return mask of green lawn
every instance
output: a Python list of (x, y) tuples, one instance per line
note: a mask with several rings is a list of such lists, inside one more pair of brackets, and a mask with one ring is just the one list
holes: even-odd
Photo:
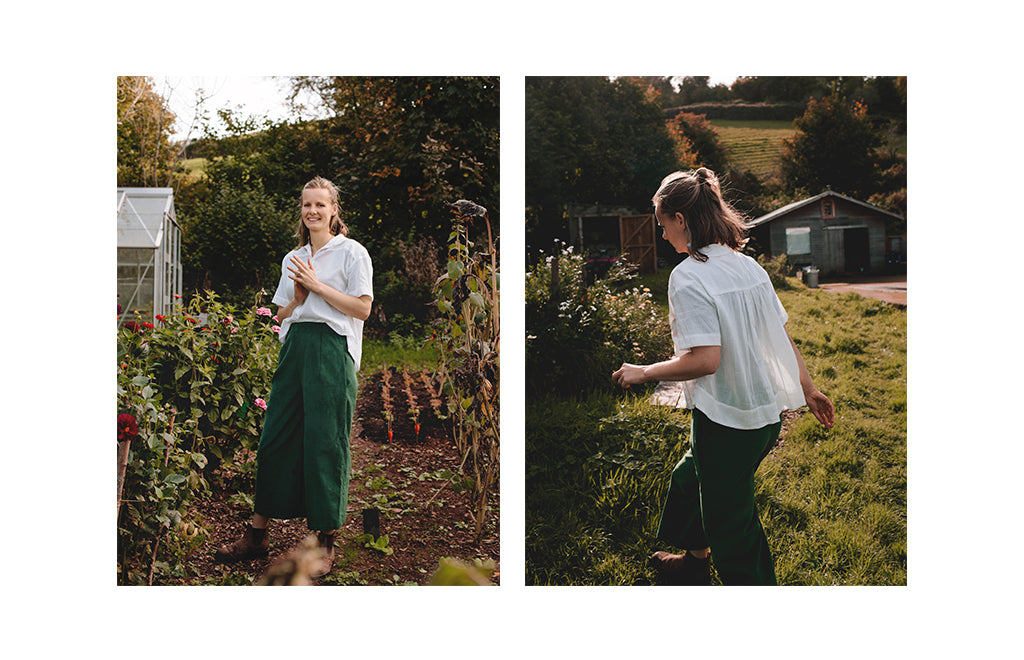
[[(836, 405), (836, 424), (827, 432), (807, 413), (783, 435), (781, 445), (765, 460), (757, 476), (757, 500), (775, 560), (780, 585), (906, 585), (906, 311), (852, 294), (839, 295), (808, 289), (790, 279), (792, 288), (778, 292), (790, 315), (789, 328), (818, 386)], [(650, 404), (650, 389), (643, 392), (606, 391), (582, 399), (538, 398), (526, 400), (526, 571), (528, 584), (614, 585), (651, 584), (654, 577), (645, 560), (654, 549), (654, 536), (670, 470), (686, 449), (690, 413)]]

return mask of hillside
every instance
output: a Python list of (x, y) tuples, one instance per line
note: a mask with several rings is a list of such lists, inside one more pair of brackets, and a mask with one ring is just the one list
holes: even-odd
[(751, 171), (764, 183), (779, 176), (779, 158), (783, 152), (782, 140), (792, 136), (797, 132), (790, 121), (757, 120), (732, 120), (718, 119), (709, 121), (715, 129), (727, 151), (733, 168), (744, 171)]

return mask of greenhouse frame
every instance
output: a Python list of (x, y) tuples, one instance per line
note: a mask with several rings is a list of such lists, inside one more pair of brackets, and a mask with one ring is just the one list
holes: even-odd
[(153, 321), (157, 315), (170, 315), (176, 302), (180, 300), (182, 284), (181, 247), (181, 230), (175, 216), (173, 188), (117, 188), (117, 265), (118, 327), (129, 321)]

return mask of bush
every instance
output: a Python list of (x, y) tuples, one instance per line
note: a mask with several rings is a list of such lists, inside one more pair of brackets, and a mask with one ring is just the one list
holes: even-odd
[[(575, 254), (570, 246), (557, 254), (542, 257), (538, 264), (527, 273), (525, 288), (527, 342), (526, 346), (527, 388), (534, 393), (549, 392), (574, 393), (613, 386), (609, 375), (624, 362), (655, 361), (668, 358), (672, 353), (671, 334), (663, 314), (656, 306), (647, 288), (628, 288), (627, 284), (635, 276), (628, 264), (620, 263), (611, 269), (606, 277), (586, 287), (582, 256)], [(558, 285), (552, 285), (552, 269), (557, 259)]]
[(118, 333), (118, 440), (130, 442), (118, 520), (119, 584), (148, 583), (148, 574), (183, 576), (183, 559), (201, 543), (204, 534), (199, 521), (188, 520), (187, 509), (194, 498), (210, 492), (210, 481), (245, 492), (253, 489), (255, 473), (255, 452), (279, 345), (270, 309), (255, 306), (241, 314), (217, 300), (214, 294), (194, 297), (186, 308), (170, 316), (156, 316), (157, 324), (135, 320), (124, 322)]
[(757, 261), (768, 274), (773, 287), (777, 290), (783, 290), (790, 289), (791, 285), (786, 278), (792, 275), (792, 268), (788, 262), (788, 255), (782, 254), (770, 259), (762, 255), (757, 256)]

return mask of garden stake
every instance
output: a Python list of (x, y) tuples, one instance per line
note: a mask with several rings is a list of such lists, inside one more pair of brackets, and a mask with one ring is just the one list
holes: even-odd
[(375, 541), (380, 537), (380, 519), (379, 510), (375, 508), (362, 508), (363, 530), (364, 534), (370, 534)]
[(117, 518), (119, 518), (119, 512), (122, 501), (124, 479), (126, 472), (130, 450), (131, 439), (119, 441), (118, 446), (118, 460), (117, 464), (118, 468), (117, 495)]

